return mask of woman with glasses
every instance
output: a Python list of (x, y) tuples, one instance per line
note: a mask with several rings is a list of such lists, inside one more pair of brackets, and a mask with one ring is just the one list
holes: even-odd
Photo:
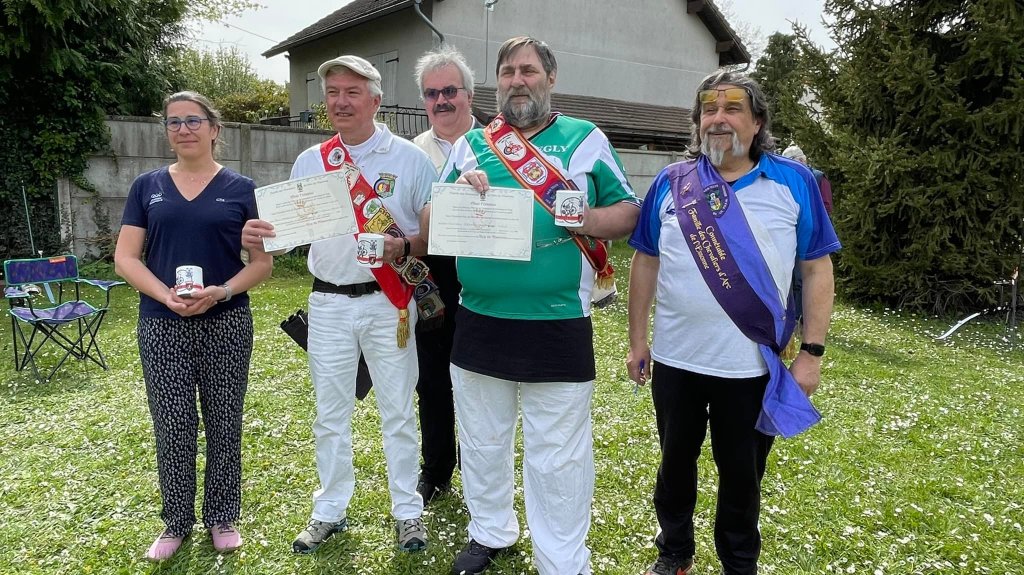
[[(178, 92), (164, 100), (164, 124), (168, 141), (177, 158), (173, 164), (140, 175), (133, 183), (126, 204), (115, 253), (115, 271), (140, 292), (138, 344), (156, 442), (156, 454), (165, 528), (144, 556), (154, 562), (172, 557), (192, 530), (196, 519), (197, 392), (205, 429), (206, 451), (202, 519), (217, 552), (229, 552), (241, 547), (242, 539), (235, 527), (240, 515), (241, 485), (241, 424), (254, 333), (247, 291), (271, 275), (272, 257), (262, 252), (250, 252), (247, 265), (241, 257), (241, 229), (246, 220), (257, 217), (253, 181), (217, 163), (215, 157), (222, 129), (219, 114), (205, 97), (193, 92)], [(175, 291), (175, 273), (178, 266), (201, 267), (201, 285), (196, 293), (181, 295)]]

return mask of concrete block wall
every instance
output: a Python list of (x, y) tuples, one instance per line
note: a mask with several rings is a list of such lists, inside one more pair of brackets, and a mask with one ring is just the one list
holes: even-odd
[[(97, 217), (105, 218), (112, 231), (118, 230), (126, 199), (132, 183), (139, 174), (174, 163), (174, 156), (159, 118), (111, 117), (106, 122), (111, 134), (110, 148), (98, 152), (90, 158), (85, 178), (99, 191), (98, 197), (64, 179), (57, 183), (63, 239), (71, 245), (73, 253), (84, 258), (95, 256), (98, 250), (96, 243), (98, 232)], [(288, 179), (293, 161), (300, 152), (330, 136), (330, 132), (285, 127), (227, 123), (220, 136), (225, 144), (218, 159), (221, 164), (253, 179), (258, 187)], [(94, 207), (98, 201), (99, 209)]]
[[(109, 149), (99, 152), (90, 158), (86, 178), (100, 192), (97, 197), (65, 180), (58, 181), (62, 233), (76, 255), (86, 259), (98, 253), (97, 243), (99, 231), (97, 216), (105, 218), (111, 230), (117, 231), (131, 184), (139, 174), (168, 165), (175, 160), (159, 118), (113, 117), (106, 122), (112, 134)], [(226, 145), (218, 160), (225, 166), (252, 178), (258, 187), (288, 179), (293, 161), (303, 150), (328, 138), (332, 133), (296, 128), (228, 123), (221, 133)], [(635, 192), (642, 197), (659, 170), (669, 163), (680, 159), (675, 153), (620, 150), (619, 154)], [(99, 201), (98, 211), (93, 205)]]
[(669, 164), (683, 159), (683, 155), (678, 152), (660, 152), (633, 150), (617, 150), (628, 178), (637, 196), (642, 198), (646, 196), (648, 189), (660, 170)]

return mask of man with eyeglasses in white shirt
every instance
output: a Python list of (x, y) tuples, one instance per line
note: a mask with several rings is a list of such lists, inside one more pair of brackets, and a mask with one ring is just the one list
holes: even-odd
[[(419, 367), (419, 379), (417, 383), (418, 407), (420, 421), (422, 462), (417, 487), (425, 505), (448, 491), (458, 459), (455, 432), (455, 415), (449, 364), (455, 327), (454, 320), (461, 288), (457, 276), (454, 257), (429, 255), (422, 258), (431, 270), (432, 278), (438, 286), (445, 308), (443, 325), (417, 336), (417, 351)], [(449, 44), (422, 54), (417, 63), (414, 74), (431, 127), (412, 141), (426, 152), (438, 170), (443, 166), (455, 141), (469, 131), (483, 126), (472, 115), (474, 76), (463, 55)]]
[(438, 49), (427, 52), (418, 60), (415, 70), (415, 76), (431, 128), (417, 136), (413, 141), (430, 156), (439, 171), (442, 167), (455, 141), (470, 130), (483, 127), (472, 114), (474, 75), (462, 54), (451, 45), (443, 45)]

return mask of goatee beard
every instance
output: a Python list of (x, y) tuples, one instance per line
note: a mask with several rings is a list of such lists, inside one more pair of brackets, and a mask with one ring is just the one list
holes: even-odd
[[(702, 135), (701, 144), (701, 153), (705, 155), (712, 164), (717, 167), (721, 166), (725, 159), (727, 150), (720, 147), (712, 147), (707, 136), (707, 131)], [(742, 143), (740, 142), (736, 133), (732, 131), (731, 136), (731, 155), (735, 157), (741, 157), (746, 154), (746, 150)]]

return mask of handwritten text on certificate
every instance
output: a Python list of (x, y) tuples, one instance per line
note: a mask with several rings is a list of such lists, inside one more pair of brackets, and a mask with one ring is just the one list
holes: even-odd
[(533, 191), (510, 188), (490, 188), (483, 197), (469, 185), (435, 183), (432, 190), (428, 249), (429, 254), (527, 261), (531, 258), (534, 206)]
[(343, 171), (335, 171), (321, 174), (260, 187), (255, 190), (257, 206), (260, 218), (274, 225), (275, 238), (264, 238), (264, 248), (268, 251), (287, 249), (324, 239), (355, 233), (357, 226), (349, 191), (349, 186)]

